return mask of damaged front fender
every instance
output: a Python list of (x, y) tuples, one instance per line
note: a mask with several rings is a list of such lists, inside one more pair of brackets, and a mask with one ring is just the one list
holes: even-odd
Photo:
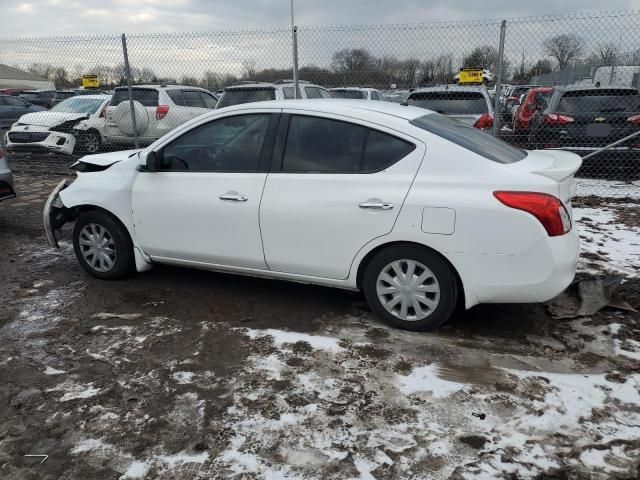
[(48, 242), (52, 248), (59, 248), (58, 240), (59, 236), (59, 230), (69, 219), (72, 215), (72, 211), (64, 206), (59, 196), (60, 191), (66, 188), (70, 183), (66, 179), (59, 182), (46, 201), (43, 211), (43, 222)]

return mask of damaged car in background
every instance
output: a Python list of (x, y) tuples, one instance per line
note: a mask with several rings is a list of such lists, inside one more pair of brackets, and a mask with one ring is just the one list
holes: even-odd
[(93, 154), (99, 152), (104, 142), (105, 120), (105, 109), (110, 100), (111, 95), (83, 95), (69, 98), (54, 106), (51, 110), (26, 114), (13, 124), (7, 135), (7, 151), (12, 152), (34, 153), (53, 152), (67, 154), (80, 153)]
[(582, 163), (579, 156), (569, 152), (519, 150), (471, 126), (425, 109), (386, 102), (359, 102), (335, 100), (288, 100), (236, 105), (201, 115), (168, 133), (145, 149), (85, 156), (73, 165), (78, 178), (70, 184), (64, 179), (49, 196), (42, 216), (50, 244), (56, 247), (63, 224), (75, 220), (72, 234), (74, 250), (81, 266), (93, 277), (114, 281), (157, 264), (168, 264), (363, 291), (371, 310), (391, 324), (410, 330), (433, 330), (448, 320), (458, 306), (469, 308), (479, 303), (545, 302), (563, 291), (574, 278), (578, 253), (578, 236), (572, 227), (571, 198), (575, 191), (574, 175)]

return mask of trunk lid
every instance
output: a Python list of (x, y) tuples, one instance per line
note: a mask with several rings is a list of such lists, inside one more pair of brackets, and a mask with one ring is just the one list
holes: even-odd
[(558, 183), (558, 193), (559, 197), (571, 212), (571, 198), (576, 192), (576, 184), (574, 176), (582, 163), (581, 157), (573, 153), (559, 150), (546, 150), (544, 151), (530, 151), (525, 159), (506, 166), (519, 171), (531, 173), (543, 176), (553, 180)]

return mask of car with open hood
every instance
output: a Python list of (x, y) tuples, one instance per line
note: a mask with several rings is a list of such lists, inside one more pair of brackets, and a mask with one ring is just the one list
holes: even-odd
[(573, 280), (578, 256), (578, 238), (572, 224), (571, 196), (575, 193), (574, 173), (581, 165), (581, 157), (569, 152), (524, 151), (511, 146), (485, 132), (429, 110), (391, 103), (333, 99), (258, 102), (220, 109), (187, 122), (144, 149), (82, 157), (74, 166), (78, 177), (72, 183), (62, 180), (47, 200), (42, 217), (48, 239), (55, 248), (65, 222), (75, 222), (72, 235), (75, 254), (82, 268), (98, 279), (119, 279), (161, 263), (363, 291), (370, 307), (381, 318), (399, 327), (414, 330), (434, 329), (449, 319), (458, 306), (468, 308), (479, 303), (545, 302), (563, 291)]
[(54, 106), (51, 110), (32, 113), (24, 115), (12, 126), (7, 135), (7, 149), (11, 152), (35, 153), (42, 152), (56, 152), (65, 154), (80, 153), (97, 153), (105, 142), (105, 115), (104, 110), (110, 99), (111, 95), (83, 95), (69, 98)]

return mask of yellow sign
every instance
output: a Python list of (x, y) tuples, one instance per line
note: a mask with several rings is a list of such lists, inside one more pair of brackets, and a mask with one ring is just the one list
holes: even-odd
[(459, 84), (483, 84), (483, 69), (462, 68), (459, 73)]
[(99, 85), (99, 80), (97, 75), (83, 75), (82, 78), (82, 86), (85, 88), (99, 88), (100, 84)]

